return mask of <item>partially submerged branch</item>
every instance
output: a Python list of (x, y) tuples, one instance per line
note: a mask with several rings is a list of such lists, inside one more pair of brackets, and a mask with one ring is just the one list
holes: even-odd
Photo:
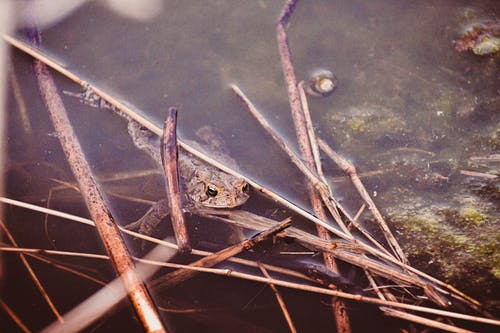
[(114, 267), (128, 293), (130, 299), (143, 325), (148, 332), (166, 332), (158, 313), (140, 277), (136, 274), (134, 265), (121, 234), (103, 197), (101, 190), (92, 173), (78, 140), (75, 135), (54, 81), (46, 65), (42, 61), (34, 60), (34, 68), (38, 86), (69, 164), (78, 183), (80, 190), (91, 216), (95, 222), (97, 229), (107, 251), (110, 255)]
[(176, 124), (177, 108), (169, 108), (165, 122), (161, 143), (161, 159), (164, 171), (165, 177), (166, 190), (172, 224), (179, 251), (182, 253), (187, 253), (191, 251), (191, 247), (182, 208), (182, 203), (179, 183), (178, 166), (178, 156), (176, 134)]
[[(257, 244), (278, 233), (286, 229), (291, 225), (291, 219), (286, 219), (280, 223), (272, 226), (268, 229), (259, 233), (251, 238), (205, 257), (197, 261), (193, 262), (190, 266), (195, 267), (205, 267), (203, 268), (211, 267), (234, 256), (243, 251), (251, 248)], [(197, 274), (195, 270), (180, 269), (165, 275), (152, 282), (151, 286), (156, 289), (167, 289), (188, 279)]]

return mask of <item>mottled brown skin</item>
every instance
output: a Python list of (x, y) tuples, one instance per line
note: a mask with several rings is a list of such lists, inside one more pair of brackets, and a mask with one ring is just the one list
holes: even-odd
[(180, 174), (185, 186), (185, 193), (189, 201), (195, 205), (201, 205), (206, 207), (219, 208), (233, 208), (241, 205), (247, 201), (249, 197), (248, 192), (248, 185), (244, 180), (225, 173), (195, 158), (187, 153), (183, 153), (179, 159), (179, 166)]
[[(249, 197), (248, 190), (249, 186), (243, 179), (228, 174), (204, 162), (182, 149), (179, 154), (178, 160), (180, 176), (184, 191), (187, 206), (194, 205), (199, 205), (214, 208), (233, 208), (241, 205), (247, 201)], [(129, 132), (136, 146), (150, 154), (154, 160), (161, 164), (159, 143), (155, 142), (154, 135), (148, 130), (140, 126), (137, 122), (131, 121), (129, 124)], [(208, 141), (218, 149), (220, 144), (205, 126), (199, 131), (202, 138)], [(220, 151), (218, 151), (210, 155), (215, 155), (216, 159), (229, 165), (235, 167), (236, 163), (227, 155)], [(203, 149), (196, 143), (192, 143), (196, 148)], [(208, 131), (210, 135), (207, 138)]]

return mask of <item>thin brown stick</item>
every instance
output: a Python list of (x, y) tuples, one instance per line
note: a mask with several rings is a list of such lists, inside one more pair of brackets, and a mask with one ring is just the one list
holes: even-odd
[[(63, 323), (64, 321), (60, 313), (57, 309), (52, 300), (48, 294), (29, 263), (26, 258), (24, 254), (20, 253), (19, 257), (27, 270), (33, 281), (40, 293), (59, 322)], [(18, 247), (18, 245), (14, 238), (2, 220), (0, 218), (0, 227), (14, 247)]]
[[(203, 268), (211, 267), (243, 251), (251, 248), (257, 244), (282, 231), (291, 225), (291, 219), (288, 218), (278, 224), (273, 226), (267, 230), (260, 233), (247, 240), (224, 249), (194, 262), (189, 266), (196, 267), (205, 267)], [(151, 287), (159, 289), (166, 289), (171, 287), (193, 277), (197, 272), (193, 270), (179, 269), (179, 270), (172, 272), (161, 277), (151, 283)]]
[(182, 209), (182, 203), (180, 191), (178, 169), (178, 155), (176, 133), (177, 109), (172, 107), (167, 110), (167, 116), (164, 125), (164, 129), (161, 141), (161, 158), (164, 171), (167, 197), (169, 203), (169, 207), (172, 224), (179, 251), (182, 253), (188, 253), (192, 250), (190, 243), (187, 228)]
[[(374, 298), (337, 291), (329, 289), (301, 284), (278, 280), (265, 278), (238, 272), (228, 269), (219, 269), (189, 266), (164, 262), (160, 262), (148, 260), (136, 259), (142, 262), (161, 266), (178, 268), (194, 270), (218, 275), (229, 276), (267, 284), (272, 283), (276, 285), (309, 292), (335, 296), (362, 302), (388, 306), (416, 311), (465, 320), (498, 326), (500, 326), (500, 321), (498, 320), (474, 316), (453, 312), (436, 309), (392, 301), (386, 301)], [(10, 248), (13, 251), (39, 252), (39, 249)], [(109, 258), (106, 256), (89, 254), (75, 253), (73, 255), (80, 255), (100, 257), (104, 260)], [(10, 250), (1, 247), (0, 250)]]
[[(291, 333), (296, 333), (297, 331), (284, 301), (284, 300), (278, 290), (275, 286), (274, 284), (269, 284), (269, 286), (272, 290), (277, 300), (285, 318), (290, 329)], [(263, 265), (259, 262), (258, 264), (261, 271), (264, 276), (269, 279), (271, 278), (269, 274)]]
[[(298, 1), (296, 0), (287, 0), (281, 12), (277, 26), (277, 40), (279, 52), (288, 93), (288, 98), (291, 110), (292, 117), (301, 154), (309, 168), (314, 168), (314, 150), (312, 147), (314, 140), (314, 131), (307, 131), (307, 123), (306, 116), (302, 108), (301, 101), (293, 65), (291, 59), (291, 52), (289, 47), (287, 34), (285, 29)], [(324, 221), (326, 217), (321, 201), (328, 202), (331, 192), (320, 191), (316, 192), (312, 186), (308, 184), (308, 190), (311, 203), (316, 216)], [(345, 304), (340, 301), (333, 300), (334, 312), (334, 316), (336, 320), (337, 330), (344, 333), (351, 332), (350, 322), (347, 313)], [(346, 227), (334, 205), (327, 205), (332, 216), (343, 231), (352, 238), (349, 231)], [(329, 254), (323, 254), (324, 260), (327, 268), (332, 271), (338, 273), (338, 269), (334, 257)], [(317, 232), (320, 237), (326, 239), (330, 238), (328, 231), (320, 225), (316, 225)], [(316, 169), (321, 177), (321, 164), (319, 161), (319, 154), (316, 154)], [(313, 138), (309, 137), (311, 134)]]
[[(500, 326), (500, 322), (493, 320), (485, 318), (478, 317), (459, 314), (455, 313), (456, 314), (450, 313), (450, 316), (455, 317), (459, 317), (459, 319), (471, 320)], [(18, 204), (27, 208), (32, 208), (38, 211), (42, 211), (46, 212), (50, 214), (51, 213), (57, 215), (62, 213), (50, 210), (45, 208), (32, 205), (27, 206), (21, 203), (14, 200), (8, 199), (8, 204)], [(188, 269), (197, 269), (202, 271), (214, 273), (214, 274), (227, 275), (231, 272), (227, 270), (217, 270), (191, 267)], [(65, 213), (66, 218), (74, 219), (87, 224), (92, 224), (92, 221), (81, 218), (75, 217)], [(171, 267), (183, 267), (188, 268), (188, 267), (181, 265), (172, 264), (163, 262), (159, 263), (159, 262), (155, 264), (160, 264), (164, 266)], [(168, 243), (158, 240), (154, 240), (158, 243), (163, 243), (167, 246), (175, 248), (175, 244)], [(422, 308), (424, 312), (433, 313), (438, 310), (426, 308)], [(229, 260), (239, 263), (246, 264), (242, 261), (240, 262), (239, 260), (244, 260), (238, 258), (230, 258)], [(271, 269), (275, 270), (273, 266), (266, 265), (267, 269)], [(444, 313), (436, 313), (439, 315), (447, 315), (448, 311)], [(203, 255), (208, 252), (200, 251), (199, 255)], [(412, 308), (412, 310), (417, 310), (418, 312), (420, 307)], [(39, 252), (40, 250), (34, 249), (30, 251)], [(307, 290), (305, 291), (316, 292), (315, 290)], [(0, 201), (6, 202), (4, 197)], [(242, 276), (236, 276), (234, 277), (247, 278)], [(248, 279), (252, 279), (252, 276), (248, 276)], [(21, 249), (11, 249), (18, 251)], [(103, 256), (103, 260), (107, 257)], [(297, 287), (302, 290), (304, 288)], [(132, 235), (136, 233), (131, 232)], [(0, 250), (6, 250), (2, 248)], [(236, 261), (235, 259), (240, 259)]]
[(356, 222), (356, 218), (352, 218), (348, 212), (333, 198), (332, 191), (326, 180), (322, 169), (318, 141), (314, 132), (312, 121), (305, 91), (303, 86), (304, 82), (302, 80), (298, 85), (299, 94), (301, 100), (301, 104), (304, 115), (307, 130), (317, 171), (323, 181), (327, 184), (330, 194), (328, 197), (322, 196), (323, 201), (336, 221), (340, 221), (339, 225), (345, 232), (350, 234), (350, 232), (341, 219), (339, 214), (337, 208), (341, 211), (350, 223), (354, 226), (373, 244), (382, 251), (389, 255), (391, 254), (363, 228)]
[(124, 241), (110, 211), (104, 202), (101, 191), (92, 174), (90, 167), (84, 157), (82, 149), (73, 131), (54, 81), (45, 64), (38, 60), (34, 60), (34, 66), (35, 74), (42, 97), (51, 117), (52, 122), (60, 140), (64, 152), (74, 175), (78, 182), (83, 197), (107, 251), (110, 255), (115, 269), (127, 290), (130, 299), (146, 331), (151, 332), (166, 332), (159, 315), (141, 279), (135, 272), (134, 265)]
[[(235, 85), (231, 85), (233, 92), (243, 101), (247, 108), (260, 124), (291, 159), (291, 160), (306, 177), (309, 181), (312, 187), (316, 188), (320, 194), (322, 198), (326, 198), (330, 197), (330, 191), (327, 185), (316, 174), (311, 171), (311, 167), (314, 168), (314, 165), (306, 165), (293, 151), (288, 145), (277, 133), (260, 113), (244, 93)], [(343, 231), (344, 232), (340, 232), (325, 223), (315, 223), (318, 225), (340, 237), (347, 239), (353, 239), (343, 222), (338, 212), (332, 212), (332, 215)], [(317, 218), (322, 221), (326, 221), (326, 216), (320, 207), (322, 206), (321, 199), (317, 197), (317, 193), (313, 191), (311, 202)], [(327, 198), (326, 201), (331, 202)]]
[(0, 300), (0, 306), (9, 316), (23, 332), (28, 333), (32, 332), (29, 329), (11, 308), (1, 299)]
[(366, 189), (357, 175), (354, 165), (331, 149), (327, 143), (321, 139), (318, 140), (320, 147), (326, 154), (329, 157), (336, 163), (338, 167), (350, 177), (353, 184), (375, 218), (384, 234), (389, 245), (403, 263), (408, 264), (408, 262), (404, 253), (378, 209), (368, 193)]
[[(305, 247), (327, 252), (336, 249), (344, 249), (348, 251), (354, 251), (361, 252), (371, 249), (352, 245), (346, 247), (347, 243), (339, 242), (328, 242), (301, 231), (297, 233), (292, 233), (293, 227), (284, 232), (295, 239)], [(382, 257), (380, 258), (387, 260), (391, 263), (435, 283), (440, 286), (452, 291), (451, 296), (461, 301), (466, 301), (477, 310), (481, 312), (480, 303), (459, 291), (452, 286), (441, 281), (410, 266), (405, 265), (389, 256)], [(94, 226), (93, 221), (69, 214), (22, 202), (6, 198), (0, 197), (0, 201), (9, 204), (41, 212), (88, 225)], [(178, 249), (175, 244), (144, 235), (122, 228), (121, 231), (135, 237), (173, 249)], [(237, 214), (235, 218), (239, 220), (243, 220), (243, 216), (239, 213), (232, 211), (225, 211), (217, 210), (214, 216), (197, 210), (196, 214), (212, 218), (219, 219), (225, 222), (234, 223), (233, 220), (224, 219), (218, 215), (225, 214), (230, 217), (235, 214)], [(271, 226), (268, 224), (252, 224), (251, 221), (255, 221), (255, 217), (252, 213), (252, 219), (247, 218), (242, 226), (256, 230), (264, 230)], [(292, 271), (274, 266), (268, 265), (267, 269), (289, 275), (307, 279), (303, 274), (299, 274)], [(233, 257), (227, 260), (249, 266), (258, 267), (254, 262), (247, 260)], [(352, 264), (363, 267), (371, 262), (359, 261), (355, 256), (350, 258)], [(391, 279), (390, 272), (395, 269), (390, 266), (383, 268), (384, 276)], [(204, 256), (212, 254), (210, 252), (197, 250), (193, 250), (193, 254)], [(415, 284), (423, 286), (424, 285), (418, 282)], [(371, 254), (377, 255), (377, 252)]]
[[(302, 80), (298, 86), (300, 97), (308, 134), (317, 170), (321, 178), (327, 183), (324, 175), (322, 169), (320, 157), (320, 149), (318, 145), (316, 136), (313, 127), (306, 95), (304, 88), (304, 83)], [(372, 237), (372, 235), (356, 222), (366, 206), (364, 203), (352, 219), (350, 216), (340, 204), (336, 203), (334, 207), (338, 207), (348, 219), (350, 223), (354, 226), (370, 241), (381, 250), (390, 255), (388, 251), (377, 241)], [(369, 272), (365, 270), (365, 273), (370, 283), (376, 291), (380, 299), (384, 299), (383, 295), (379, 290), (375, 281)], [(334, 205), (329, 201), (323, 202), (329, 207)], [(395, 300), (394, 296), (390, 293), (391, 300)]]
[(450, 332), (459, 333), (473, 333), (473, 331), (468, 330), (464, 329), (454, 326), (443, 323), (423, 317), (392, 309), (383, 307), (382, 310), (386, 315), (404, 320), (413, 322), (424, 325), (428, 327), (438, 328), (438, 329)]
[[(316, 136), (313, 128), (311, 116), (307, 99), (304, 87), (304, 83), (302, 80), (298, 86), (300, 97), (308, 134), (317, 170), (321, 178), (327, 183), (321, 166), (320, 153), (320, 149), (318, 145)], [(332, 212), (333, 209), (332, 216), (334, 213), (338, 214), (336, 208), (338, 207), (348, 219), (353, 226), (356, 226), (359, 231), (370, 241), (381, 250), (390, 255), (390, 253), (363, 228), (356, 222), (365, 207), (364, 203), (354, 218), (351, 218), (350, 216), (341, 205), (336, 202), (334, 206), (331, 201), (323, 201)], [(369, 279), (370, 284), (375, 288), (377, 288), (377, 286), (374, 279)], [(365, 270), (366, 277), (371, 277), (370, 273)], [(382, 294), (378, 293), (379, 297), (383, 299)], [(340, 308), (337, 312), (342, 310)], [(331, 189), (329, 193), (332, 193)], [(333, 195), (331, 195), (332, 199)]]
[[(310, 166), (314, 167), (320, 178), (326, 185), (328, 190), (328, 195), (325, 193), (320, 193), (321, 198), (313, 198), (313, 196), (317, 197), (316, 193), (311, 195), (311, 200), (322, 200), (332, 216), (339, 226), (345, 233), (352, 236), (350, 231), (346, 226), (339, 213), (339, 207), (346, 214), (345, 210), (341, 208), (337, 201), (333, 199), (332, 191), (326, 180), (323, 171), (316, 135), (314, 130), (307, 100), (303, 86), (303, 82), (298, 84), (298, 88), (302, 110), (309, 142), (310, 149), (314, 160), (307, 161)], [(317, 203), (313, 206), (317, 207), (315, 211), (323, 210), (321, 203)], [(324, 233), (321, 229), (318, 233)]]
[[(399, 283), (414, 285), (421, 288), (430, 287), (427, 282), (419, 278), (393, 266), (365, 256), (359, 255), (365, 253), (364, 248), (342, 241), (329, 241), (307, 233), (292, 227), (283, 232), (283, 236), (295, 239), (300, 244), (308, 248), (317, 250), (323, 253), (330, 253), (337, 258), (370, 271), (375, 274)], [(221, 221), (231, 223), (248, 228), (258, 230), (264, 230), (275, 223), (273, 220), (244, 211), (233, 211), (227, 210), (223, 211), (204, 208), (206, 209), (196, 211), (197, 214)]]
[(280, 147), (290, 158), (291, 160), (297, 167), (307, 178), (311, 185), (321, 191), (327, 191), (325, 183), (313, 172), (311, 168), (304, 163), (293, 151), (288, 145), (277, 133), (267, 121), (256, 108), (253, 104), (237, 85), (233, 84), (232, 83), (231, 88), (233, 91), (247, 107), (247, 108), (256, 119), (259, 123), (268, 133)]
[[(93, 221), (73, 215), (35, 205), (29, 204), (15, 200), (0, 197), (0, 201), (8, 204), (28, 209), (42, 213), (60, 217), (72, 221), (92, 226), (96, 226)], [(131, 236), (138, 238), (172, 249), (177, 249), (177, 245), (166, 241), (151, 237), (120, 227), (121, 231)], [(268, 270), (282, 274), (311, 281), (308, 277), (301, 273), (296, 272), (292, 270), (272, 265), (264, 265)], [(228, 259), (228, 261), (247, 266), (258, 268), (257, 263), (253, 261), (240, 258), (233, 257)], [(203, 256), (211, 255), (212, 252), (197, 250), (193, 250), (192, 253), (196, 255)], [(43, 250), (43, 252), (54, 251), (52, 250)], [(39, 249), (32, 252), (38, 253)], [(0, 250), (7, 250), (5, 249), (0, 247)], [(104, 255), (104, 259), (109, 258)]]
[(105, 282), (90, 275), (82, 272), (71, 267), (67, 265), (53, 260), (40, 255), (27, 253), (29, 256), (40, 261), (48, 264), (54, 267), (72, 274), (80, 277), (89, 281), (91, 281), (102, 286), (106, 284)]

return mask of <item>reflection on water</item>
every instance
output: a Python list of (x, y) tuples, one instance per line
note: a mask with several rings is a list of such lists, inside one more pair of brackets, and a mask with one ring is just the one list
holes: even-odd
[[(345, 2), (308, 1), (299, 4), (290, 24), (289, 37), (298, 79), (307, 79), (318, 67), (333, 70), (339, 85), (331, 96), (309, 100), (318, 134), (354, 162), (365, 184), (391, 223), (415, 267), (450, 281), (486, 302), (498, 299), (494, 289), (500, 275), (500, 255), (498, 251), (498, 174), (500, 90), (499, 55), (478, 56), (470, 52), (458, 53), (453, 44), (471, 22), (499, 19), (499, 9), (492, 0), (470, 3), (453, 1), (406, 3), (397, 1)], [(150, 21), (138, 22), (123, 18), (93, 1), (43, 33), (44, 50), (90, 81), (142, 110), (147, 117), (160, 124), (167, 106), (179, 106), (179, 130), (181, 137), (195, 139), (195, 131), (207, 124), (221, 131), (229, 150), (246, 174), (303, 206), (308, 207), (302, 177), (227, 88), (230, 83), (237, 83), (288, 141), (295, 142), (276, 43), (275, 22), (282, 4), (278, 1), (211, 1), (198, 5), (183, 1), (167, 1), (162, 12)], [(19, 106), (11, 92), (9, 104), (9, 186), (10, 196), (44, 205), (50, 188), (62, 185), (53, 180), (72, 182), (72, 177), (50, 125), (33, 80), (28, 57), (13, 50), (13, 66), (20, 83), (34, 133), (24, 134), (17, 112)], [(91, 165), (100, 179), (154, 168), (154, 162), (133, 147), (123, 120), (108, 111), (91, 108), (66, 95), (65, 103)], [(241, 281), (228, 282), (202, 275), (174, 293), (183, 296), (186, 308), (200, 305), (236, 309), (233, 317), (220, 316), (229, 323), (244, 315), (259, 330), (286, 331), (286, 327), (265, 314), (276, 310), (271, 294), (261, 292), (261, 286), (245, 284), (246, 291), (241, 291)], [(92, 230), (66, 226), (51, 219), (45, 229), (42, 216), (8, 208), (6, 219), (22, 246), (51, 247), (93, 252), (100, 248)], [(163, 196), (162, 177), (156, 173), (139, 177), (129, 176), (103, 183), (118, 219), (124, 223), (140, 218), (148, 203)], [(300, 319), (303, 302), (310, 302), (316, 327), (304, 326), (302, 331), (326, 331), (330, 327), (329, 309), (316, 298), (290, 293), (290, 305)], [(338, 197), (354, 213), (359, 207), (356, 194), (335, 167), (324, 161)], [(24, 290), (24, 301), (17, 304), (20, 314), (41, 311), (43, 316), (28, 319), (35, 330), (53, 320), (40, 299), (32, 300), (36, 292)], [(86, 216), (83, 205), (73, 190), (53, 191), (50, 207)], [(212, 230), (194, 219), (196, 238), (219, 242), (221, 237), (210, 237)], [(270, 204), (255, 194), (246, 209), (267, 212)], [(178, 316), (171, 317), (178, 333), (195, 329)], [(81, 88), (56, 75), (60, 90), (79, 92)], [(46, 281), (66, 281), (71, 277), (48, 271)], [(14, 257), (5, 256), (9, 271), (22, 271)], [(212, 282), (214, 292), (205, 298), (195, 291)], [(201, 315), (195, 320), (205, 329), (217, 327), (206, 323), (209, 316)], [(69, 309), (78, 301), (61, 297), (57, 300)], [(119, 196), (138, 197), (145, 202), (131, 202)], [(353, 303), (353, 316), (361, 316), (363, 311)], [(17, 274), (8, 273), (6, 283), (13, 284)], [(111, 277), (111, 270), (106, 266), (103, 279)], [(211, 297), (220, 297), (221, 303), (210, 303)], [(82, 295), (97, 286), (91, 285), (82, 290)], [(54, 283), (52, 293), (61, 287)]]

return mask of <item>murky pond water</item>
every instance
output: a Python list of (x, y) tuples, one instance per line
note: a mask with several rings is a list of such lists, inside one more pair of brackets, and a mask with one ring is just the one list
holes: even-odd
[[(356, 165), (358, 173), (384, 214), (414, 266), (462, 288), (494, 309), (498, 304), (498, 281), (500, 277), (499, 190), (500, 55), (496, 54), (479, 56), (469, 52), (458, 53), (453, 44), (472, 23), (499, 20), (500, 9), (495, 1), (454, 1), (405, 3), (398, 1), (300, 1), (288, 29), (295, 70), (300, 81), (319, 68), (333, 71), (340, 84), (332, 95), (309, 100), (316, 133)], [(89, 2), (65, 18), (42, 31), (43, 50), (88, 81), (141, 110), (142, 114), (161, 126), (166, 108), (179, 106), (178, 131), (182, 138), (196, 140), (195, 131), (206, 124), (219, 131), (243, 173), (301, 206), (310, 209), (303, 178), (227, 86), (233, 83), (239, 86), (280, 133), (296, 148), (295, 138), (274, 30), (283, 1), (213, 1), (197, 5), (187, 1), (167, 1), (155, 17), (142, 23), (120, 16), (101, 2)], [(46, 206), (50, 189), (59, 186), (59, 190), (51, 192), (50, 207), (82, 216), (88, 215), (78, 192), (61, 187), (61, 183), (74, 181), (36, 87), (29, 57), (13, 49), (12, 63), (29, 120), (23, 120), (13, 87), (9, 93), (8, 196)], [(129, 198), (155, 201), (164, 195), (163, 181), (148, 156), (135, 148), (128, 135), (125, 120), (108, 111), (90, 107), (68, 95), (62, 95), (76, 132), (95, 174), (101, 179), (116, 218), (122, 225), (138, 219), (148, 207)], [(271, 292), (259, 284), (202, 275), (181, 286), (159, 302), (166, 307), (203, 309), (188, 315), (165, 312), (172, 332), (213, 331), (284, 332), (288, 330)], [(44, 216), (8, 206), (5, 219), (21, 246), (85, 252), (103, 251), (92, 228), (69, 225), (51, 217), (44, 227)], [(14, 255), (4, 254), (4, 296), (32, 330), (40, 330), (54, 319)], [(328, 299), (283, 290), (300, 332), (325, 332), (335, 330)], [(100, 287), (98, 285), (36, 262), (44, 281), (64, 313)], [(374, 308), (348, 303), (355, 331), (362, 332), (375, 325), (396, 331), (408, 324), (383, 318)], [(337, 198), (354, 214), (360, 206), (359, 197), (342, 173), (325, 159), (325, 168)], [(122, 307), (94, 327), (96, 331), (141, 331), (130, 309)], [(218, 224), (191, 218), (194, 241), (216, 243), (225, 239), (213, 234)], [(112, 269), (104, 262), (70, 260), (107, 281), (114, 275)], [(255, 192), (243, 209), (269, 214), (277, 206)], [(82, 89), (56, 73), (56, 81), (60, 90), (78, 93)], [(153, 169), (149, 177), (123, 177), (118, 181), (106, 181), (109, 177)], [(12, 321), (2, 312), (0, 323), (14, 330)], [(370, 217), (365, 213), (360, 220), (370, 229)]]

